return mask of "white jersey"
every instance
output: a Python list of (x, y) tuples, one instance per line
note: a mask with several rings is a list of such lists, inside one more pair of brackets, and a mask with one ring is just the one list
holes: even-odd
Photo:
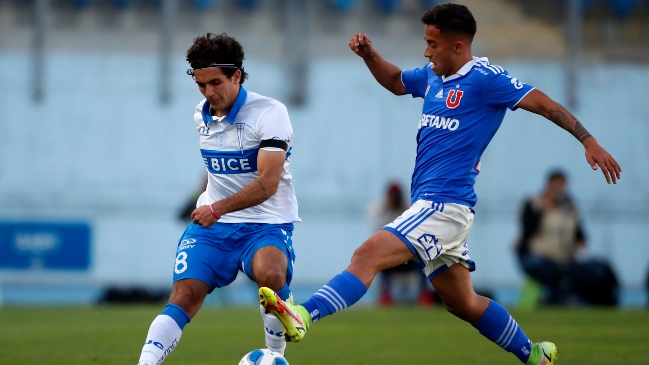
[(286, 107), (279, 101), (251, 92), (247, 92), (242, 86), (230, 112), (224, 117), (213, 117), (210, 113), (210, 105), (205, 99), (198, 104), (194, 116), (194, 121), (200, 136), (200, 149), (208, 174), (207, 190), (198, 198), (197, 207), (210, 204), (235, 194), (258, 177), (257, 160), (259, 149), (274, 151), (286, 150), (287, 154), (277, 192), (261, 204), (223, 215), (219, 223), (267, 223), (278, 224), (299, 221), (297, 201), (289, 168), (290, 162), (289, 158), (293, 139), (293, 132)]

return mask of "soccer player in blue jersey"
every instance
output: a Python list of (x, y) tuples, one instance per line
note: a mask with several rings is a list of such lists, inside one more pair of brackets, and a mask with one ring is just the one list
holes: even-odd
[(378, 272), (410, 260), (416, 260), (440, 296), (449, 312), (471, 324), (485, 337), (516, 356), (523, 363), (537, 365), (554, 364), (558, 353), (556, 346), (550, 342), (532, 343), (509, 313), (496, 302), (474, 293), (469, 273), (476, 268), (468, 253), (467, 238), (474, 219), (473, 207), (477, 200), (474, 190), (475, 179), (479, 172), (481, 155), (500, 126), (507, 109), (521, 108), (542, 115), (575, 136), (584, 146), (586, 159), (593, 169), (601, 168), (607, 181), (615, 183), (620, 177), (621, 167), (598, 143), (572, 114), (541, 92), (509, 75), (500, 67), (489, 63), (487, 59), (472, 57), (471, 44), (476, 31), (476, 21), (467, 7), (454, 4), (436, 6), (422, 16), (426, 46), (424, 54), (430, 62), (420, 68), (403, 71), (383, 59), (364, 33), (355, 34), (350, 41), (349, 47), (364, 60), (371, 73), (381, 85), (396, 95), (408, 94), (424, 99), (422, 117), (418, 124), (416, 165), (412, 176), (411, 207), (360, 246), (355, 252), (347, 269), (332, 279), (308, 300), (300, 305), (281, 300), (269, 288), (260, 288), (260, 301), (267, 311), (276, 315), (283, 323), (288, 341), (300, 341), (312, 323), (352, 305), (362, 297)]
[[(177, 345), (185, 326), (200, 308), (207, 294), (234, 281), (239, 270), (260, 286), (273, 288), (281, 299), (288, 300), (295, 256), (292, 247), (293, 222), (299, 221), (297, 202), (289, 168), (289, 157), (293, 139), (293, 132), (286, 107), (278, 101), (246, 90), (242, 85), (248, 76), (243, 67), (244, 52), (239, 42), (225, 34), (215, 35), (209, 33), (195, 39), (186, 56), (191, 68), (187, 73), (193, 76), (198, 88), (205, 98), (196, 107), (193, 119), (198, 136), (200, 149), (208, 174), (207, 188), (198, 199), (191, 222), (180, 239), (177, 249), (173, 277), (174, 283), (169, 303), (151, 324), (139, 361), (139, 365), (159, 365)], [(281, 323), (260, 306), (267, 348), (283, 354), (286, 346)]]

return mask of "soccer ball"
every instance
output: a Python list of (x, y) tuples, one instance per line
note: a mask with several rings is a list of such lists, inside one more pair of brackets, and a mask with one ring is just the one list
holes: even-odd
[(248, 353), (243, 357), (239, 363), (239, 365), (290, 365), (287, 361), (280, 353), (276, 352), (266, 349), (258, 349), (252, 351)]

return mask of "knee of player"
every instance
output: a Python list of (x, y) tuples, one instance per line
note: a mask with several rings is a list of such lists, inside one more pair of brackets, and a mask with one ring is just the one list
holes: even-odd
[(452, 314), (461, 319), (466, 319), (472, 317), (475, 313), (476, 307), (473, 298), (469, 297), (461, 296), (456, 296), (458, 297), (444, 299), (442, 298), (444, 305), (448, 312)]
[(286, 276), (285, 272), (275, 268), (270, 268), (266, 269), (262, 269), (255, 273), (255, 278), (258, 285), (268, 287), (273, 290), (277, 291), (282, 289), (284, 285), (286, 280)]
[(184, 285), (180, 284), (175, 286), (170, 297), (169, 302), (175, 304), (179, 306), (184, 310), (192, 317), (201, 305), (205, 295), (202, 291), (198, 290), (189, 285)]
[(464, 318), (469, 311), (469, 309), (466, 303), (458, 302), (451, 303), (449, 302), (444, 302), (444, 305), (448, 312), (460, 318)]
[(376, 251), (371, 248), (370, 245), (364, 244), (355, 250), (351, 260), (352, 265), (359, 265), (365, 268), (376, 268), (377, 273), (379, 270), (379, 258), (376, 254)]

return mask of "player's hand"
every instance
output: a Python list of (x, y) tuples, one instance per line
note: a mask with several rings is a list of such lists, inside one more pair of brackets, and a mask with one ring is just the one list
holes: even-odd
[(197, 224), (203, 227), (209, 227), (213, 225), (218, 220), (213, 216), (209, 206), (205, 205), (197, 208), (193, 211), (191, 216), (193, 223)]
[(364, 59), (368, 59), (374, 57), (375, 52), (371, 41), (364, 32), (356, 34), (350, 39), (349, 46), (351, 50)]
[(593, 136), (584, 140), (583, 144), (585, 148), (585, 156), (587, 161), (593, 170), (600, 168), (606, 179), (607, 183), (617, 183), (617, 179), (621, 179), (621, 168), (614, 158), (602, 147), (597, 142)]

